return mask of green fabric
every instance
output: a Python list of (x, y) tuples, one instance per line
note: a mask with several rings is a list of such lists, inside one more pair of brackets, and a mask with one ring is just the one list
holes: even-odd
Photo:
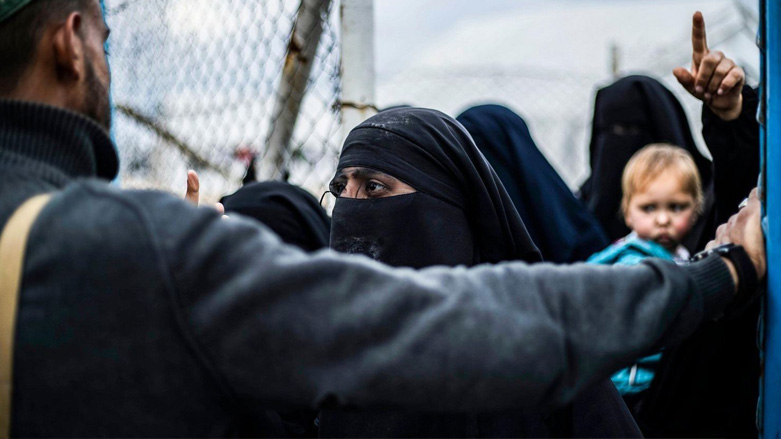
[(31, 0), (0, 0), (0, 23), (1, 23), (10, 17), (15, 13), (33, 1)]

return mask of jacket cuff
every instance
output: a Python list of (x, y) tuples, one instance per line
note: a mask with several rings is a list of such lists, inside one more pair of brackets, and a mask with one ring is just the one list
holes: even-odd
[(717, 319), (723, 315), (726, 308), (735, 298), (736, 294), (735, 289), (735, 284), (727, 266), (720, 256), (714, 254), (698, 262), (693, 263), (686, 267), (695, 285), (695, 290), (700, 293), (703, 301), (703, 318), (707, 320)]

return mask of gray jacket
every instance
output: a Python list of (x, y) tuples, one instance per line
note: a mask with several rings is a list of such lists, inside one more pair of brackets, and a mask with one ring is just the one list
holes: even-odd
[(365, 258), (324, 251), (309, 255), (281, 243), (269, 230), (239, 218), (224, 221), (210, 209), (197, 209), (164, 193), (120, 190), (105, 183), (117, 173), (117, 159), (109, 139), (97, 125), (79, 115), (38, 104), (0, 101), (0, 225), (23, 200), (43, 191), (58, 191), (32, 229), (25, 265), (15, 345), (12, 433), (19, 436), (219, 436), (238, 433), (268, 408), (286, 406), (331, 407), (390, 407), (440, 411), (484, 411), (563, 404), (584, 388), (638, 358), (685, 337), (703, 320), (719, 315), (732, 298), (733, 284), (725, 264), (717, 257), (684, 268), (656, 260), (634, 267), (526, 265), (522, 262), (466, 268), (392, 269)]

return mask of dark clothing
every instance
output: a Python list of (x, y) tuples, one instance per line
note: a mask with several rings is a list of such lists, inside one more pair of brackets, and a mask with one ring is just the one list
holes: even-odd
[(743, 89), (743, 109), (737, 120), (724, 122), (705, 106), (703, 106), (702, 117), (703, 128), (702, 133), (713, 159), (714, 170), (715, 216), (714, 223), (719, 224), (726, 223), (730, 217), (738, 211), (737, 205), (757, 186), (760, 167), (759, 125), (756, 119), (756, 114), (759, 103), (759, 97), (757, 91), (746, 85)]
[(650, 143), (669, 143), (685, 149), (691, 154), (700, 173), (705, 201), (704, 209), (706, 213), (693, 227), (682, 243), (692, 254), (701, 249), (699, 244), (702, 239), (715, 236), (705, 231), (715, 228), (709, 213), (713, 203), (711, 162), (699, 152), (693, 139), (686, 115), (681, 105), (672, 93), (656, 80), (643, 76), (628, 76), (598, 91), (596, 96), (590, 150), (591, 175), (581, 188), (581, 198), (600, 223), (611, 242), (625, 236), (630, 232), (619, 212), (622, 195), (621, 179), (624, 168), (633, 154)]
[[(284, 244), (265, 227), (241, 218), (224, 220), (212, 209), (197, 209), (167, 193), (121, 190), (105, 183), (116, 175), (116, 156), (108, 136), (95, 123), (75, 113), (32, 103), (0, 101), (0, 226), (24, 200), (38, 193), (58, 191), (32, 228), (25, 259), (14, 349), (12, 436), (44, 436), (193, 436), (262, 435), (256, 423), (270, 407), (403, 407), (413, 410), (466, 411), (558, 406), (633, 359), (688, 336), (702, 320), (720, 315), (732, 298), (734, 287), (725, 264), (717, 257), (683, 268), (659, 260), (618, 270), (607, 267), (504, 264), (467, 269), (394, 270), (363, 257), (339, 255), (327, 249), (310, 255)], [(592, 343), (598, 333), (603, 343)]]
[(256, 219), (271, 229), (286, 243), (294, 245), (309, 252), (329, 247), (330, 219), (315, 197), (303, 189), (285, 182), (271, 181), (247, 184), (232, 194), (224, 197), (219, 201), (224, 205), (226, 213), (235, 212)]
[(376, 199), (359, 199), (337, 198), (333, 213), (333, 226), (331, 232), (331, 248), (342, 253), (362, 254), (392, 266), (402, 267), (421, 268), (437, 265), (475, 265), (474, 260), (479, 260), (473, 236), (469, 231), (470, 225), (462, 209), (421, 192), (408, 194)]
[[(355, 127), (347, 137), (339, 160), (338, 169), (349, 167), (364, 167), (381, 171), (391, 175), (413, 187), (418, 191), (452, 205), (463, 212), (474, 233), (476, 263), (521, 260), (532, 262), (541, 260), (540, 255), (499, 178), (472, 141), (468, 132), (455, 120), (436, 110), (402, 107), (383, 111)], [(457, 235), (449, 239), (460, 239)]]
[[(289, 183), (277, 181), (254, 182), (254, 159), (254, 154), (247, 173), (253, 178), (249, 183), (245, 176), (244, 186), (231, 195), (223, 197), (220, 201), (224, 206), (226, 213), (237, 213), (255, 219), (271, 229), (283, 242), (293, 245), (307, 252), (311, 252), (328, 247), (330, 228), (330, 219), (316, 198), (305, 190)], [(318, 413), (313, 410), (279, 410), (267, 413), (268, 423), (274, 426), (265, 429), (280, 436), (293, 437), (318, 437), (315, 422)]]
[(476, 145), (494, 169), (504, 185), (532, 239), (547, 262), (568, 263), (586, 260), (590, 255), (606, 247), (609, 243), (600, 225), (589, 211), (572, 193), (564, 182), (538, 149), (523, 119), (507, 108), (496, 105), (482, 105), (468, 109), (456, 118), (469, 131)]
[[(366, 167), (402, 179), (420, 192), (377, 199), (337, 199), (333, 215), (332, 248), (343, 252), (364, 254), (389, 265), (421, 268), (434, 265), (475, 265), (488, 259), (482, 249), (505, 255), (506, 260), (519, 260), (536, 254), (534, 246), (520, 247), (512, 243), (529, 239), (524, 224), (512, 205), (491, 206), (471, 194), (481, 194), (503, 202), (510, 197), (465, 130), (452, 118), (434, 110), (406, 107), (385, 111), (367, 120), (348, 135), (338, 169), (354, 166)], [(535, 409), (497, 413), (463, 413), (441, 414), (401, 412), (357, 412), (327, 410), (320, 412), (320, 437), (560, 437), (565, 436), (640, 437), (640, 432), (627, 408), (610, 382), (604, 381), (585, 391), (571, 406), (555, 411)], [(500, 222), (511, 236), (524, 238), (511, 241), (484, 232), (480, 224)], [(459, 191), (450, 193), (437, 185), (425, 186), (433, 175), (440, 182)], [(421, 169), (439, 169), (438, 173), (421, 173)], [(458, 167), (448, 166), (455, 161), (460, 163)], [(468, 156), (477, 163), (463, 161)], [(587, 413), (590, 419), (579, 419)], [(482, 207), (498, 211), (478, 210)], [(370, 144), (372, 153), (365, 152)]]
[[(654, 437), (754, 437), (758, 435), (755, 421), (758, 395), (760, 367), (756, 338), (760, 305), (756, 303), (734, 320), (705, 323), (689, 338), (679, 345), (666, 350), (656, 376), (641, 408), (638, 419), (646, 435)], [(755, 117), (758, 104), (757, 92), (749, 87), (743, 87), (743, 111), (737, 120), (724, 122), (704, 105), (702, 116), (704, 137), (714, 159), (715, 208), (712, 213), (714, 224), (725, 223), (738, 209), (739, 203), (757, 183), (759, 168), (759, 127)]]

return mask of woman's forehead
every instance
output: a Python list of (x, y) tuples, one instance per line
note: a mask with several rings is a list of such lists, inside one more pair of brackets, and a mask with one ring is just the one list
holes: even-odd
[(387, 177), (396, 179), (395, 177), (387, 173), (370, 168), (364, 167), (354, 166), (342, 168), (337, 172), (336, 177), (359, 178), (366, 178)]

